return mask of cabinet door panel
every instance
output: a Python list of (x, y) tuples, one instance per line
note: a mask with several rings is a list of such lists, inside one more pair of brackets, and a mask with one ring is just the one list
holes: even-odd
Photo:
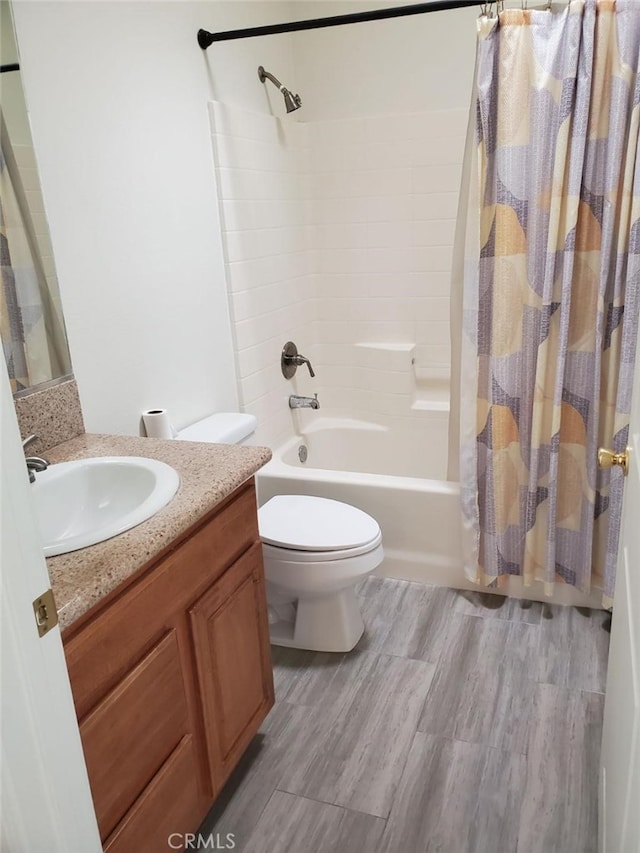
[[(95, 808), (102, 839), (106, 838), (177, 745), (188, 729), (187, 706), (176, 633), (172, 631), (107, 695), (81, 723), (80, 730)], [(195, 776), (195, 763), (191, 771)]]
[(262, 722), (273, 703), (273, 686), (262, 562), (261, 543), (257, 543), (240, 558), (198, 602), (191, 611), (198, 675), (205, 717), (209, 756), (213, 774), (214, 790), (219, 789)]
[(195, 778), (192, 769), (195, 761), (193, 738), (189, 735), (184, 737), (178, 746), (114, 832), (104, 846), (105, 853), (157, 853), (179, 848), (183, 834), (195, 832), (204, 815), (198, 804)]

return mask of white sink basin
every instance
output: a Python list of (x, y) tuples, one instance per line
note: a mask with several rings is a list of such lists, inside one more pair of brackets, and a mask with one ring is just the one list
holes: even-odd
[(45, 556), (54, 556), (86, 547), (108, 539), (129, 529), (152, 517), (174, 497), (180, 482), (178, 473), (168, 465), (156, 460), (139, 457), (97, 457), (50, 465), (45, 471), (36, 473), (36, 478), (31, 487)]

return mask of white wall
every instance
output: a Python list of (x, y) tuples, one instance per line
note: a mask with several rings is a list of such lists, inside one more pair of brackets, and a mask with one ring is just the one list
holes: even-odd
[[(387, 421), (425, 417), (426, 403), (447, 402), (449, 366), (449, 298), (451, 258), (467, 110), (451, 110), (300, 123), (213, 103), (212, 114), (223, 231), (242, 406), (259, 418), (258, 440), (273, 446), (296, 427), (286, 403), (288, 394), (318, 392), (323, 414), (370, 418)], [(303, 369), (288, 383), (277, 368), (282, 345), (293, 339), (314, 364), (317, 376), (312, 381)]]
[[(294, 36), (296, 80), (304, 105), (299, 118), (307, 121), (435, 110), (468, 109), (475, 56), (476, 23), (479, 7), (430, 13), (400, 18), (303, 32)], [(410, 5), (404, 0), (375, 0), (344, 2), (329, 0), (295, 2), (297, 18), (307, 18), (336, 15), (398, 5)]]
[[(425, 401), (446, 400), (450, 360), (449, 333), (449, 303), (451, 259), (467, 118), (467, 110), (440, 110), (309, 123), (311, 220), (317, 255), (315, 336), (324, 402), (339, 413), (368, 416), (420, 417)], [(401, 349), (388, 348), (387, 344), (403, 345)]]
[[(288, 406), (288, 394), (304, 390), (305, 369), (292, 383), (285, 380), (280, 369), (281, 352), (286, 341), (294, 340), (302, 352), (311, 357), (313, 302), (312, 258), (306, 241), (304, 189), (307, 169), (306, 126), (296, 122), (293, 116), (271, 116), (213, 101), (211, 108), (213, 143), (216, 152), (217, 180), (225, 247), (226, 268), (237, 357), (241, 409), (256, 415), (258, 422), (255, 440), (273, 446), (293, 430), (292, 416)], [(310, 393), (313, 384), (309, 383), (305, 393)]]
[[(281, 97), (274, 87), (259, 85), (256, 66), (263, 64), (302, 95), (304, 107), (287, 121), (348, 123), (354, 116), (380, 116), (375, 136), (364, 141), (370, 171), (384, 167), (398, 114), (467, 109), (473, 65), (476, 9), (464, 10), (296, 34), (216, 44), (203, 54), (194, 43), (197, 28), (225, 29), (363, 9), (363, 3), (305, 2), (111, 2), (73, 3), (36, 1), (16, 4), (15, 16), (25, 84), (59, 274), (72, 355), (88, 430), (138, 433), (140, 412), (150, 406), (167, 406), (178, 428), (212, 411), (258, 401), (275, 384), (272, 346), (260, 364), (252, 361), (253, 379), (241, 374), (242, 393), (239, 400), (235, 379), (234, 348), (225, 283), (225, 270), (206, 106), (210, 99), (258, 113), (283, 115)], [(337, 253), (348, 246), (335, 246), (325, 232), (306, 245), (324, 273), (334, 277), (327, 291), (319, 278), (319, 322), (331, 324), (344, 309), (335, 292), (343, 272), (352, 277), (353, 293), (343, 288), (338, 296), (361, 299), (349, 307), (351, 321), (359, 308), (374, 322), (369, 296), (379, 296), (378, 307), (389, 307), (396, 291), (370, 293), (353, 268), (336, 269)], [(393, 243), (392, 216), (377, 216), (379, 243), (363, 249), (384, 249), (385, 263), (403, 250)], [(246, 335), (262, 325), (258, 314), (237, 316), (244, 326), (245, 365), (258, 353), (257, 344), (249, 348)], [(437, 269), (428, 296), (441, 299), (446, 270)], [(306, 210), (312, 224), (324, 200), (307, 198)], [(311, 353), (315, 333), (311, 331), (299, 343)], [(323, 152), (325, 172), (336, 150)], [(372, 221), (372, 201), (363, 222)], [(432, 346), (442, 349), (439, 332)]]
[[(305, 32), (294, 36), (296, 79), (304, 105), (299, 117), (308, 123), (311, 167), (311, 222), (316, 228), (317, 261), (315, 337), (323, 382), (323, 400), (335, 411), (379, 418), (424, 416), (423, 404), (446, 397), (449, 365), (449, 301), (452, 248), (466, 126), (472, 86), (478, 9), (471, 8)], [(305, 2), (305, 17), (342, 14), (363, 9), (362, 2)], [(376, 343), (405, 345), (397, 350), (361, 345)], [(366, 3), (366, 8), (388, 7), (392, 2)]]
[(213, 97), (267, 113), (273, 96), (257, 81), (257, 65), (263, 64), (289, 81), (293, 78), (291, 41), (287, 36), (214, 45), (204, 54), (196, 44), (197, 29), (228, 29), (290, 18), (288, 3), (123, 2), (16, 2), (14, 12), (24, 82), (58, 270), (73, 363), (88, 431), (138, 434), (140, 412), (150, 406), (167, 406), (178, 428), (214, 410), (235, 409), (237, 396), (206, 102)]
[[(451, 255), (474, 57), (476, 10), (295, 34), (295, 86), (303, 98), (303, 108), (279, 123), (256, 114), (215, 106), (217, 161), (233, 325), (236, 337), (241, 404), (258, 416), (261, 425), (260, 440), (273, 444), (296, 424), (286, 409), (287, 393), (318, 391), (323, 413), (389, 420), (425, 417), (425, 404), (446, 400), (449, 366), (449, 300)], [(318, 376), (311, 382), (303, 370), (292, 383), (284, 383), (277, 369), (278, 352), (289, 336), (313, 359)], [(294, 18), (339, 14), (363, 7), (356, 3), (294, 2)]]

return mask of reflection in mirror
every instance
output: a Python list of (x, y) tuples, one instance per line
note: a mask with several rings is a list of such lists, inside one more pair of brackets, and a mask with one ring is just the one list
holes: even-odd
[(18, 56), (9, 3), (1, 0), (0, 6), (0, 144), (0, 269), (2, 288), (0, 295), (0, 334), (13, 392), (17, 394), (40, 384), (70, 375), (71, 367), (52, 249), (41, 190), (18, 63)]

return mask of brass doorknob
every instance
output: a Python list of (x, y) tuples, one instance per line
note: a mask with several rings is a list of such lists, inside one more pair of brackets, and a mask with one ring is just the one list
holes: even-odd
[(604, 468), (608, 468), (614, 466), (621, 466), (624, 476), (628, 475), (630, 455), (628, 447), (625, 451), (616, 454), (614, 451), (604, 448), (599, 448), (597, 457), (599, 467)]

